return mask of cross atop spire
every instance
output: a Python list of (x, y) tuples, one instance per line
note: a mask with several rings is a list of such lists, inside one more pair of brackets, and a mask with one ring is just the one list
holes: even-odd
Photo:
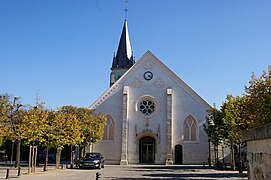
[(124, 8), (125, 14), (125, 20), (127, 20), (128, 7), (127, 9), (128, 5), (128, 0), (125, 0), (125, 10)]

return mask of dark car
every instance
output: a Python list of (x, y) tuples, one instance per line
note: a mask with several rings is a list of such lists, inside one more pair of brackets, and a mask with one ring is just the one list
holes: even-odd
[(100, 168), (98, 169), (104, 168), (104, 165), (105, 161), (101, 153), (86, 153), (84, 157), (79, 160), (79, 168), (87, 168), (85, 167), (94, 168)]
[[(44, 163), (46, 158), (46, 153), (43, 151), (39, 151), (37, 155), (37, 161), (40, 163)], [(52, 153), (49, 153), (48, 156), (48, 161), (49, 163), (57, 161), (56, 160), (56, 155)]]
[(8, 160), (8, 156), (4, 153), (0, 153), (0, 161), (7, 161)]

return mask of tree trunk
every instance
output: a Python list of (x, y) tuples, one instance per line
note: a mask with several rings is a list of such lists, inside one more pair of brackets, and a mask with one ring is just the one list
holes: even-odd
[(10, 163), (11, 165), (13, 162), (14, 148), (14, 140), (12, 140), (11, 156)]
[(214, 167), (217, 167), (217, 153), (216, 148), (217, 150), (217, 145), (214, 145), (214, 152), (215, 156)]
[(216, 148), (217, 158), (217, 165), (219, 168), (220, 164), (219, 153), (219, 146), (218, 144)]
[(37, 150), (38, 146), (36, 146), (38, 145), (34, 146), (34, 160), (33, 158), (34, 164), (34, 172), (36, 172), (36, 168), (37, 156)]
[(17, 143), (15, 144), (17, 144), (16, 149), (16, 156), (15, 167), (19, 167), (20, 165), (20, 154), (21, 140), (16, 140)]
[(79, 159), (83, 158), (82, 157), (82, 153), (84, 153), (82, 151), (83, 147), (82, 149), (83, 145), (81, 144), (79, 147)]
[(29, 153), (28, 166), (28, 173), (32, 172), (31, 171), (31, 163), (32, 151), (32, 147), (30, 142), (29, 147)]
[(57, 148), (56, 159), (56, 169), (59, 169), (60, 165), (61, 153), (61, 148)]
[(224, 153), (224, 145), (222, 143), (222, 160), (223, 166), (225, 164)]
[(241, 145), (239, 142), (238, 149), (238, 165), (239, 173), (242, 173), (242, 168), (241, 155)]
[(86, 145), (84, 143), (83, 148), (83, 157), (85, 154), (85, 149)]
[(235, 165), (234, 152), (234, 146), (231, 146), (231, 169), (234, 170), (235, 170)]
[(33, 142), (33, 147), (32, 151), (33, 149), (32, 156), (32, 169), (34, 173), (35, 171), (35, 151), (36, 147), (34, 143)]
[(71, 146), (71, 159), (70, 160), (71, 168), (73, 168), (74, 163), (74, 159), (73, 146)]
[(49, 143), (47, 140), (46, 147), (46, 153), (45, 162), (44, 171), (47, 171), (48, 165), (48, 155), (49, 147)]
[(34, 147), (35, 147), (34, 143), (33, 143), (31, 151), (32, 151), (31, 158), (31, 172), (33, 172), (34, 168), (34, 160), (33, 162), (34, 158)]

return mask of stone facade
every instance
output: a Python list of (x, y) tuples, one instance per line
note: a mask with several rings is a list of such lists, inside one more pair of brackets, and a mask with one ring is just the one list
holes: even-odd
[(247, 150), (248, 156), (247, 156), (249, 164), (248, 175), (250, 180), (270, 180), (271, 178), (271, 124), (267, 125), (253, 129), (249, 131), (243, 131), (243, 140), (248, 142), (247, 143)]
[(205, 119), (208, 114), (207, 112), (211, 107), (195, 92), (168, 68), (157, 58), (151, 52), (147, 51), (123, 76), (119, 79), (90, 107), (96, 113), (101, 113), (111, 118), (114, 122), (114, 127), (112, 131), (114, 134), (112, 139), (104, 139), (94, 145), (93, 149), (103, 154), (108, 164), (120, 164), (124, 165), (129, 164), (147, 163), (156, 164), (200, 164), (208, 162), (208, 139), (203, 127)]

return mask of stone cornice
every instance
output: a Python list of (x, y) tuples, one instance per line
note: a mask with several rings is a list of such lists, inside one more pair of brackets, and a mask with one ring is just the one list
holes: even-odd
[(255, 140), (266, 139), (271, 138), (271, 122), (270, 124), (264, 125), (260, 127), (249, 130), (246, 130), (242, 131), (243, 141), (250, 141)]

